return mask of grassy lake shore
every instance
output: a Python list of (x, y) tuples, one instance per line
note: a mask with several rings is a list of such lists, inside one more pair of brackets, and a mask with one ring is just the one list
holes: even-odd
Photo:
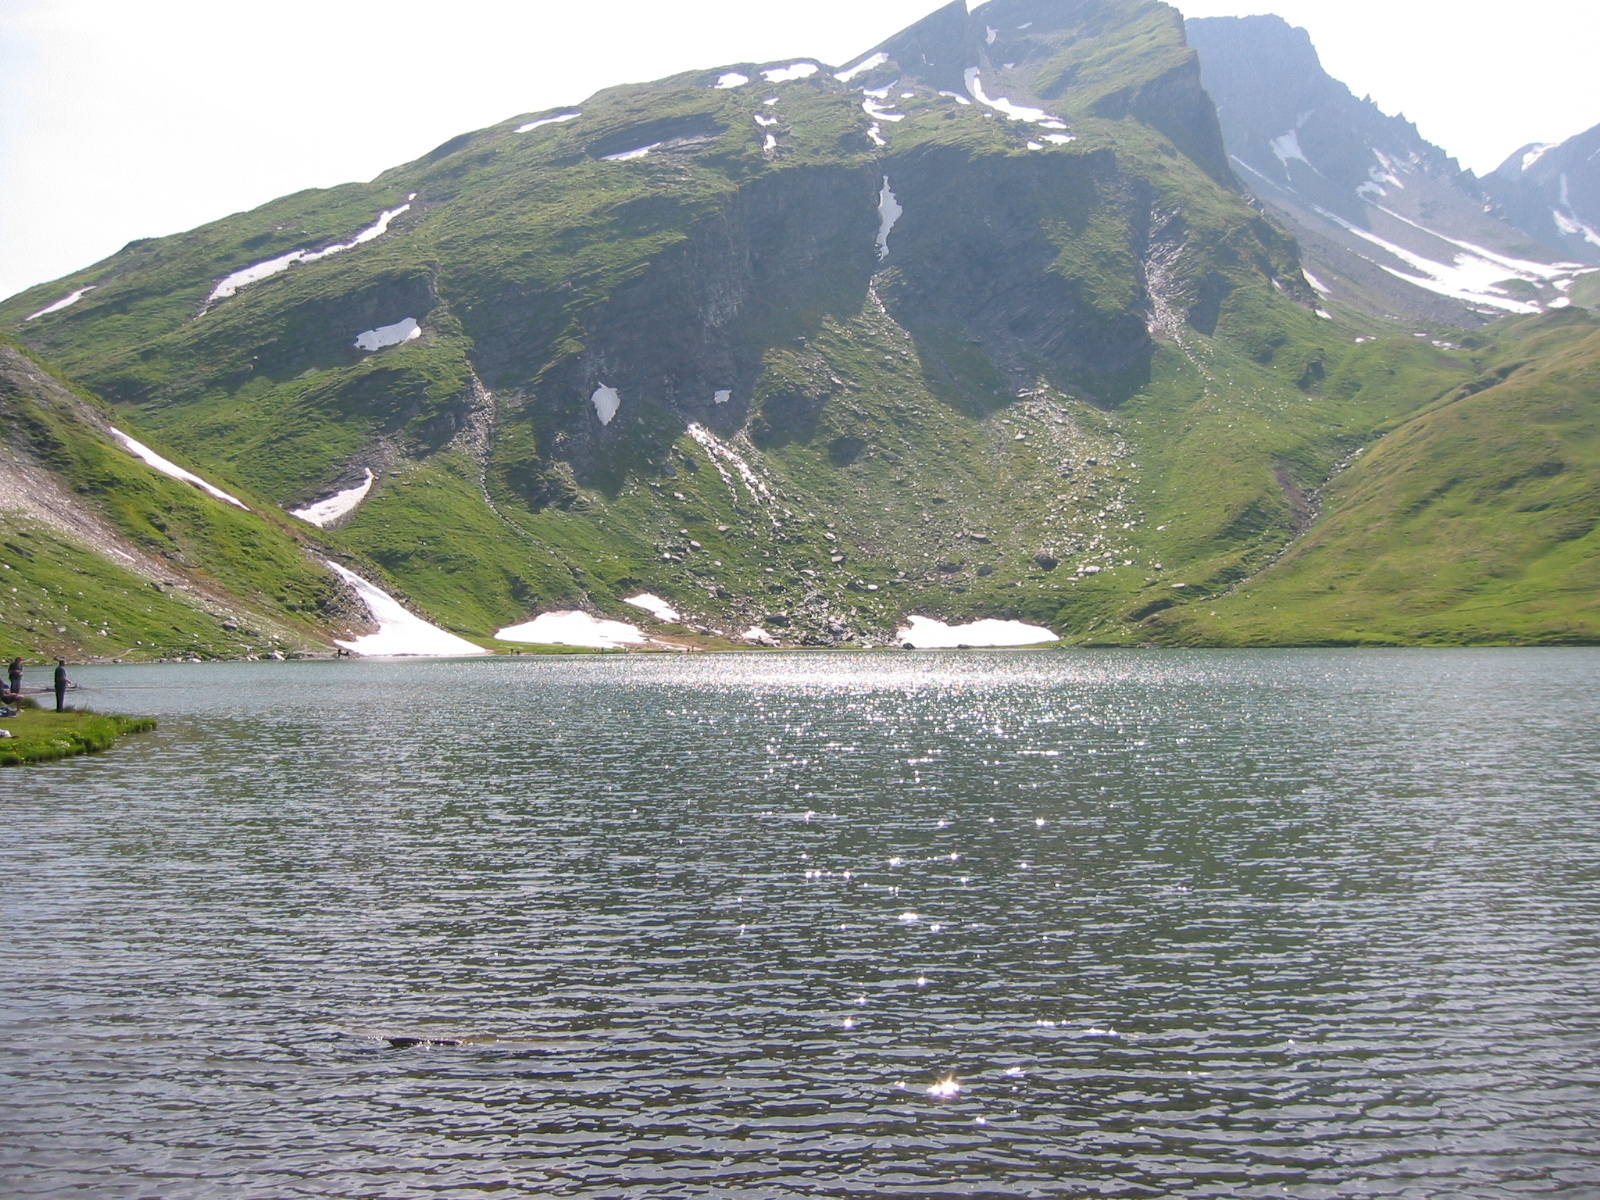
[(98, 753), (111, 748), (119, 737), (154, 730), (158, 724), (154, 719), (131, 717), (80, 710), (57, 713), (27, 707), (18, 716), (0, 721), (0, 727), (13, 736), (0, 739), (0, 767), (52, 761), (85, 754)]

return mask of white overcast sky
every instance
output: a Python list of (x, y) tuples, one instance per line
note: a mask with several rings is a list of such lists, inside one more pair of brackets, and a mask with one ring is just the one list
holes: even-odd
[[(134, 238), (176, 232), (303, 188), (371, 177), (459, 133), (521, 113), (579, 101), (600, 87), (734, 62), (806, 55), (840, 63), (939, 6), (936, 0), (279, 0), (0, 0), (0, 297), (90, 264)], [(1466, 165), (1485, 172), (1524, 142), (1563, 139), (1600, 122), (1595, 56), (1600, 45), (1600, 0), (1177, 0), (1190, 17), (1273, 11), (1310, 30), (1329, 71), (1391, 112), (1403, 112)]]

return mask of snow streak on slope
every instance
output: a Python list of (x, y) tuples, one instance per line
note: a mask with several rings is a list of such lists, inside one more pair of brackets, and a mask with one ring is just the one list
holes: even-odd
[(890, 186), (889, 178), (884, 175), (882, 188), (879, 198), (878, 210), (880, 217), (880, 225), (877, 237), (877, 255), (880, 262), (886, 259), (889, 253), (888, 239), (894, 227), (904, 212)]
[(837, 73), (834, 78), (842, 82), (849, 82), (862, 74), (872, 71), (888, 62), (888, 54), (877, 52), (852, 67)]
[(364, 481), (355, 487), (338, 492), (331, 496), (303, 508), (290, 511), (292, 515), (320, 528), (325, 528), (334, 521), (354, 511), (368, 495), (374, 483), (374, 473), (366, 468)]
[(515, 131), (520, 134), (529, 132), (545, 126), (572, 121), (582, 116), (581, 112), (570, 112), (553, 116), (539, 119), (518, 127)]
[(660, 148), (664, 143), (659, 142), (610, 155), (603, 156), (602, 161), (611, 162), (625, 162), (644, 158), (653, 151)]
[(370, 582), (336, 563), (324, 559), (327, 567), (338, 575), (362, 601), (380, 631), (337, 644), (357, 655), (367, 656), (449, 657), (488, 654), (487, 650), (436, 627), (411, 613), (390, 595)]
[(357, 233), (349, 242), (335, 244), (316, 251), (296, 250), (230, 274), (217, 284), (203, 306), (202, 312), (219, 301), (233, 296), (241, 289), (283, 272), (295, 264), (316, 262), (342, 253), (380, 237), (387, 231), (392, 221), (410, 209), (409, 199), (405, 205), (381, 212), (374, 224)]
[(1538, 304), (1512, 298), (1496, 286), (1511, 279), (1548, 284), (1582, 269), (1574, 264), (1546, 264), (1513, 259), (1427, 229), (1384, 208), (1378, 210), (1457, 248), (1450, 264), (1438, 263), (1358, 226), (1321, 207), (1314, 208), (1318, 214), (1356, 236), (1380, 248), (1407, 265), (1409, 271), (1374, 262), (1392, 276), (1435, 293), (1470, 304), (1490, 306), (1510, 313), (1531, 314), (1542, 310)]
[(771, 494), (767, 487), (739, 454), (698, 423), (690, 423), (687, 428), (689, 435), (705, 449), (714, 466), (730, 489), (737, 495), (737, 489), (726, 467), (732, 467), (746, 487), (752, 499), (760, 503), (771, 502)]
[(1038, 125), (1042, 128), (1058, 130), (1068, 129), (1067, 123), (1043, 110), (1013, 104), (1008, 98), (991, 98), (984, 92), (980, 68), (968, 68), (965, 73), (966, 86), (972, 98), (980, 104), (1015, 120)]
[(173, 463), (125, 433), (113, 427), (109, 430), (130, 452), (161, 473), (200, 488), (216, 498), (243, 510), (250, 511), (244, 503), (194, 474)]
[(25, 321), (32, 321), (46, 315), (61, 311), (74, 304), (97, 285), (90, 285), (83, 288), (77, 289), (61, 299), (42, 309), (26, 317)]
[(680, 615), (666, 600), (649, 593), (642, 593), (633, 597), (625, 599), (624, 603), (651, 613), (657, 620), (670, 623), (680, 621)]

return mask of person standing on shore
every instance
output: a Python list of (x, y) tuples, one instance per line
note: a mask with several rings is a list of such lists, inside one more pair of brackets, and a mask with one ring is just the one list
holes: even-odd
[(54, 674), (54, 687), (56, 702), (56, 712), (65, 712), (64, 704), (65, 694), (70, 682), (68, 678), (64, 659), (58, 658)]
[(23, 659), (19, 656), (10, 661), (8, 672), (9, 676), (10, 692), (20, 695), (22, 691), (23, 675)]

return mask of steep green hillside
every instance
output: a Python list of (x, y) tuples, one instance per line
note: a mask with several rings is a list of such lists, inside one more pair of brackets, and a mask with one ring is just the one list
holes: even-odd
[[(642, 590), (668, 598), (698, 631), (737, 636), (754, 624), (800, 645), (884, 641), (905, 615), (1026, 617), (1080, 641), (1253, 638), (1212, 603), (1308, 542), (1328, 478), (1382, 433), (1479, 376), (1497, 351), (1351, 327), (1318, 316), (1292, 242), (1253, 205), (1228, 170), (1216, 118), (1175, 10), (1153, 0), (993, 0), (970, 15), (958, 0), (838, 73), (811, 60), (741, 65), (603, 92), (581, 104), (464, 135), (370, 183), (300, 194), (176, 237), (138, 243), (83, 273), (0, 304), (1, 325), (247, 499), (291, 509), (373, 479), (370, 495), (317, 540), (357, 556), (443, 625), (479, 638), (543, 610), (577, 607), (638, 620), (622, 600)], [(293, 557), (312, 531), (286, 517), (269, 522), (282, 547), (245, 573), (212, 512), (170, 521), (167, 535), (211, 538), (186, 554), (238, 594), (261, 594), (312, 625), (329, 626), (325, 578)]]
[(0, 345), (0, 656), (134, 658), (165, 656), (235, 656), (327, 646), (326, 632), (365, 620), (309, 553), (310, 546), (291, 521), (240, 489), (253, 511), (242, 510), (142, 464), (109, 435), (110, 413), (14, 347)]
[(1321, 500), (1326, 515), (1275, 565), (1240, 591), (1164, 617), (1158, 637), (1210, 644), (1592, 642), (1600, 636), (1600, 318), (1568, 311), (1502, 322), (1467, 340), (1476, 375), (1417, 412), (1398, 420), (1328, 485)]

